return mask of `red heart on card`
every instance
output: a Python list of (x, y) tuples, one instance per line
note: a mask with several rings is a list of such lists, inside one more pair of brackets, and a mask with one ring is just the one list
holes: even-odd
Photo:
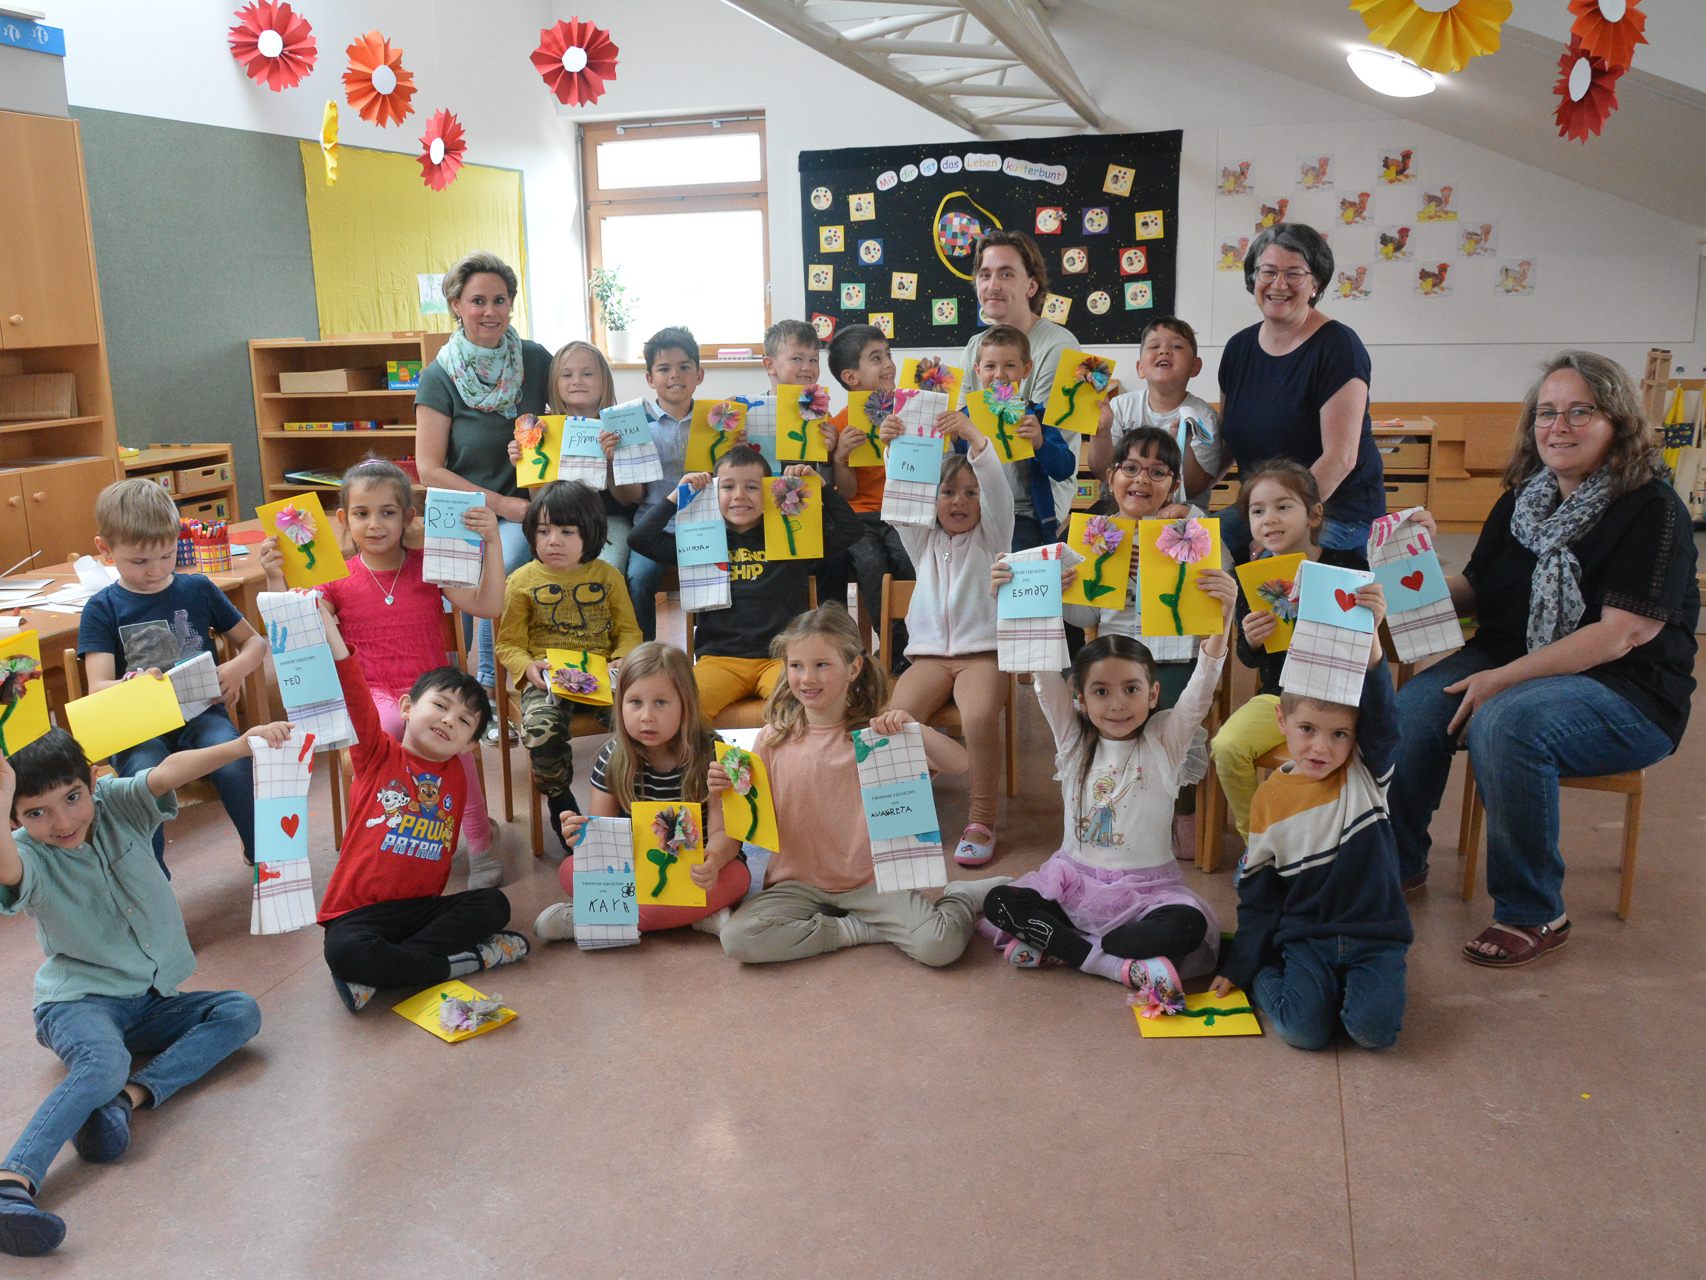
[(1424, 582), (1424, 573), (1419, 570), (1400, 578), (1401, 585), (1413, 592), (1419, 592)]
[(293, 814), (280, 818), (280, 825), (287, 837), (294, 839), (300, 825), (300, 815)]
[(1356, 594), (1340, 589), (1335, 589), (1335, 599), (1342, 612), (1348, 612), (1357, 606)]

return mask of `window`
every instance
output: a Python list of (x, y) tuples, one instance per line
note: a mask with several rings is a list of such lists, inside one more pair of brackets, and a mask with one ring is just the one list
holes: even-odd
[[(757, 351), (769, 322), (769, 263), (765, 137), (762, 116), (716, 119), (611, 122), (581, 127), (588, 267), (618, 269), (634, 308), (631, 359), (640, 360), (639, 342), (665, 325), (686, 325), (695, 335), (708, 361), (719, 346), (749, 346)], [(601, 314), (592, 306), (594, 342), (608, 343)]]

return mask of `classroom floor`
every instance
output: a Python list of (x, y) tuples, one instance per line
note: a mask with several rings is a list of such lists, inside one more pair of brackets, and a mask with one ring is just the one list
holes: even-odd
[[(27, 1270), (45, 1277), (317, 1276), (882, 1277), (1184, 1276), (1215, 1277), (1699, 1276), (1706, 1231), (1705, 1031), (1692, 1018), (1706, 992), (1706, 880), (1700, 869), (1706, 739), (1698, 724), (1677, 757), (1654, 770), (1645, 808), (1634, 918), (1615, 920), (1621, 799), (1566, 792), (1564, 841), (1574, 941), (1558, 955), (1510, 973), (1471, 967), (1456, 952), (1489, 918), (1488, 899), (1458, 900), (1458, 774), (1436, 819), (1432, 883), (1416, 900), (1405, 1031), (1394, 1051), (1300, 1053), (1275, 1038), (1143, 1041), (1119, 987), (1069, 971), (1015, 971), (979, 938), (955, 966), (931, 972), (878, 945), (789, 965), (742, 969), (697, 931), (648, 936), (638, 949), (582, 954), (571, 944), (539, 945), (528, 962), (474, 980), (521, 1012), (512, 1027), (448, 1046), (390, 1014), (385, 993), (356, 1018), (334, 996), (315, 929), (271, 939), (248, 936), (249, 882), (218, 804), (194, 805), (170, 830), (168, 857), (201, 966), (192, 986), (244, 988), (260, 1000), (266, 1023), (253, 1045), (160, 1111), (140, 1116), (131, 1153), (113, 1167), (84, 1166), (67, 1148), (45, 1182), (43, 1202), (69, 1222), (65, 1246)], [(40, 959), (33, 930), (22, 919), (0, 926), (0, 1130), (9, 1142), (62, 1070), (30, 1034), (29, 979)], [(1020, 875), (1056, 848), (1061, 814), (1045, 727), (1029, 694), (1021, 712), (1022, 795), (1007, 802), (996, 873)], [(516, 928), (558, 896), (554, 867), (530, 858), (524, 820), (503, 830)], [(1231, 923), (1235, 913), (1231, 873), (1187, 873)], [(964, 788), (941, 787), (944, 831), (964, 822)], [(329, 849), (326, 784), (315, 780), (315, 850)], [(576, 764), (582, 790), (597, 741), (586, 741)], [(494, 812), (501, 808), (495, 757), (487, 753)]]

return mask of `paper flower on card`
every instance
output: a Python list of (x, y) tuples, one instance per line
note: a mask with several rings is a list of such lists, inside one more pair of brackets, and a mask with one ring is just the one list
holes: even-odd
[(1193, 518), (1188, 517), (1171, 523), (1161, 531), (1156, 543), (1157, 550), (1179, 564), (1178, 576), (1173, 591), (1159, 595), (1159, 601), (1171, 611), (1177, 634), (1184, 635), (1184, 626), (1179, 607), (1183, 594), (1188, 568), (1204, 559), (1208, 554), (1212, 545), (1212, 536)]
[(669, 868), (679, 861), (682, 850), (695, 848), (699, 844), (697, 828), (691, 808), (685, 806), (678, 808), (667, 808), (658, 813), (652, 822), (652, 837), (658, 844), (646, 853), (647, 860), (659, 867), (658, 879), (650, 894), (654, 898), (660, 896), (666, 886)]
[(476, 999), (467, 999), (440, 993), (439, 1020), (441, 1029), (448, 1033), (472, 1031), (486, 1024), (499, 1021), (504, 1009), (502, 997), (497, 995)]
[(1443, 74), (1458, 72), (1472, 58), (1496, 52), (1500, 46), (1500, 28), (1512, 13), (1512, 0), (1350, 0), (1350, 8), (1362, 16), (1372, 41), (1429, 70)]
[(730, 400), (715, 404), (708, 411), (706, 421), (713, 435), (709, 443), (709, 465), (714, 470), (720, 452), (734, 443), (744, 424), (744, 412), (741, 402)]
[(514, 421), (514, 435), (525, 461), (538, 467), (538, 479), (543, 480), (551, 460), (543, 447), (545, 429), (536, 416), (531, 414), (522, 414)]
[(1282, 622), (1295, 622), (1298, 616), (1297, 589), (1294, 581), (1277, 578), (1264, 581), (1257, 587), (1257, 595), (1268, 606), (1275, 618)]
[(881, 451), (880, 425), (898, 411), (897, 393), (893, 391), (878, 390), (870, 393), (865, 402), (865, 415), (867, 422), (865, 434), (870, 447), (880, 455)]
[(914, 378), (918, 390), (947, 392), (952, 384), (952, 376), (946, 366), (938, 359), (927, 357), (920, 359), (916, 365)]
[(1087, 522), (1084, 533), (1084, 547), (1093, 555), (1092, 572), (1084, 587), (1085, 595), (1092, 601), (1114, 589), (1101, 581), (1105, 563), (1118, 551), (1124, 540), (1125, 531), (1106, 516), (1096, 515)]
[(1087, 354), (1077, 367), (1070, 383), (1063, 391), (1067, 404), (1067, 409), (1053, 426), (1061, 426), (1073, 415), (1077, 395), (1088, 387), (1095, 395), (1100, 395), (1110, 385), (1113, 363), (1105, 358)]
[(343, 78), (348, 103), (357, 110), (361, 118), (382, 127), (400, 123), (412, 113), (411, 99), (415, 91), (414, 75), (403, 67), (401, 50), (396, 48), (379, 31), (371, 31), (352, 42), (346, 49), (348, 63)]
[(11, 752), (5, 741), (4, 726), (25, 697), (29, 683), (42, 677), (40, 663), (36, 658), (21, 654), (15, 654), (0, 661), (0, 745), (0, 755), (10, 756)]
[(574, 106), (594, 103), (603, 95), (605, 84), (615, 78), (618, 48), (611, 40), (608, 32), (577, 17), (540, 30), (540, 43), (531, 56), (532, 64), (561, 103)]
[(311, 515), (293, 505), (287, 505), (276, 512), (275, 523), (280, 533), (303, 553), (306, 559), (306, 568), (312, 571), (315, 567), (315, 544), (316, 526)]
[(1589, 136), (1600, 134), (1606, 119), (1617, 106), (1615, 86), (1622, 73), (1620, 69), (1609, 68), (1604, 61), (1585, 52), (1579, 38), (1572, 36), (1570, 47), (1559, 59), (1560, 76), (1553, 90), (1560, 101), (1554, 113), (1560, 136), (1586, 142)]
[(771, 480), (771, 491), (777, 507), (788, 543), (790, 554), (797, 554), (795, 531), (799, 528), (799, 518), (807, 508), (810, 496), (810, 489), (805, 478), (797, 476), (782, 476)]
[(797, 403), (800, 420), (800, 429), (787, 432), (786, 438), (799, 444), (799, 457), (804, 457), (807, 449), (807, 433), (813, 429), (813, 424), (828, 418), (829, 406), (827, 391), (819, 385), (813, 384), (802, 388)]
[(456, 116), (450, 111), (442, 109), (430, 116), (426, 130), (420, 139), (423, 151), (418, 160), (422, 167), (423, 181), (431, 190), (442, 191), (453, 182), (464, 162), (466, 147), (464, 130)]
[(577, 667), (565, 666), (553, 671), (551, 681), (556, 688), (568, 694), (580, 696), (590, 696), (599, 692), (599, 681), (596, 675)]
[(739, 747), (728, 747), (721, 762), (730, 782), (731, 789), (746, 801), (751, 815), (749, 827), (741, 838), (743, 842), (752, 839), (757, 832), (760, 819), (755, 774), (751, 753)]
[(1012, 461), (1013, 455), (1012, 441), (1007, 428), (1015, 426), (1025, 417), (1028, 405), (1012, 384), (998, 382), (982, 392), (986, 406), (996, 425), (996, 439), (1007, 459)]
[(1575, 17), (1571, 30), (1586, 52), (1600, 59), (1611, 69), (1625, 69), (1631, 65), (1636, 44), (1647, 43), (1644, 31), (1646, 15), (1638, 8), (1639, 0), (1569, 0), (1569, 10)]
[(275, 3), (271, 0), (257, 0), (235, 11), (237, 24), (229, 29), (228, 42), (233, 56), (250, 77), (275, 92), (294, 87), (313, 70), (318, 54), (310, 23), (287, 3)]
[(320, 136), (320, 144), (323, 155), (326, 185), (334, 186), (337, 180), (338, 166), (338, 108), (335, 100), (328, 99), (324, 106)]

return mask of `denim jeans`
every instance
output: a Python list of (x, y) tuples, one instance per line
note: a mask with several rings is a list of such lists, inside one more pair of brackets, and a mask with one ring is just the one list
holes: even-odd
[[(1349, 521), (1327, 518), (1321, 527), (1319, 544), (1323, 549), (1360, 552), (1365, 556), (1370, 524), (1364, 521)], [(1235, 505), (1217, 513), (1220, 522), (1222, 544), (1234, 565), (1249, 562), (1251, 537), (1248, 525), (1241, 511)]]
[(644, 640), (651, 641), (656, 639), (656, 594), (664, 572), (664, 566), (629, 547), (626, 580), (636, 618)]
[[(196, 991), (165, 998), (152, 992), (133, 997), (89, 996), (79, 1000), (41, 1004), (35, 1010), (37, 1041), (57, 1054), (67, 1066), (67, 1076), (42, 1103), (4, 1161), (3, 1169), (26, 1176), (37, 1189), (57, 1153), (77, 1132), (95, 1110), (113, 1101), (130, 1081), (146, 1088), (155, 1107), (205, 1074), (259, 1032), (262, 1013), (253, 998), (238, 991)], [(133, 1055), (155, 1055), (147, 1066), (133, 1072)]]
[[(1467, 744), (1487, 815), (1487, 881), (1498, 921), (1524, 927), (1550, 923), (1565, 914), (1562, 891), (1565, 869), (1559, 848), (1559, 778), (1597, 775), (1647, 767), (1673, 751), (1669, 738), (1631, 703), (1588, 676), (1572, 675), (1532, 679), (1498, 694), (1479, 709), (1470, 721)], [(1445, 729), (1461, 701), (1461, 694), (1445, 695), (1443, 687), (1499, 664), (1472, 645), (1412, 677), (1397, 695), (1403, 738), (1388, 802), (1404, 878), (1426, 871), (1430, 843), (1429, 824), (1443, 794), (1455, 746)]]
[[(532, 549), (525, 536), (524, 525), (501, 519), (498, 522), (505, 574), (512, 573), (533, 559)], [(478, 619), (475, 623), (477, 660), (477, 679), (488, 688), (493, 685), (495, 668), (494, 621), (487, 619)]]
[[(113, 755), (112, 764), (121, 776), (130, 777), (158, 765), (171, 753), (217, 746), (232, 741), (239, 735), (223, 705), (217, 704), (186, 723), (183, 727)], [(246, 755), (208, 774), (217, 791), (222, 804), (240, 837), (244, 858), (253, 861), (254, 807), (251, 759)], [(164, 828), (159, 826), (154, 829), (152, 840), (155, 855), (164, 871)]]
[(1315, 1051), (1326, 1047), (1341, 1023), (1352, 1041), (1367, 1049), (1389, 1048), (1398, 1037), (1406, 1000), (1405, 984), (1407, 944), (1388, 940), (1364, 940), (1337, 935), (1293, 941), (1284, 945), (1281, 965), (1264, 967), (1254, 979), (1252, 995), (1280, 1037), (1294, 1047)]

